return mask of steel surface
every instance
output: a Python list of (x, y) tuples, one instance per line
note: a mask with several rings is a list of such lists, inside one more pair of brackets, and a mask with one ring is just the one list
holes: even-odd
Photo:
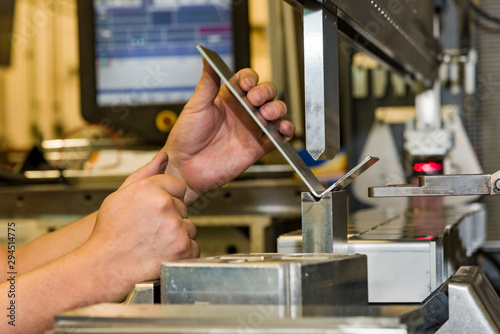
[(367, 275), (366, 268), (366, 256), (355, 254), (287, 254), (265, 253), (263, 254), (238, 254), (207, 258), (163, 263), (161, 273), (162, 304), (187, 304), (208, 303), (212, 305), (259, 305), (263, 304), (295, 306), (306, 305), (368, 305)]
[(416, 326), (424, 319), (418, 306), (405, 306), (397, 305), (360, 307), (344, 306), (339, 307), (321, 306), (302, 307), (300, 310), (282, 306), (264, 305), (208, 305), (204, 304), (192, 305), (143, 305), (99, 304), (65, 312), (55, 317), (54, 329), (47, 332), (51, 334), (76, 333), (126, 333), (130, 334), (159, 333), (186, 334), (217, 333), (288, 334), (292, 333), (317, 334), (402, 334), (413, 333)]
[(373, 187), (369, 188), (369, 197), (393, 197), (406, 196), (410, 197), (433, 196), (457, 196), (480, 195), (493, 195), (497, 194), (497, 189), (494, 185), (498, 178), (498, 172), (492, 175), (488, 174), (466, 175), (421, 175), (419, 178), (419, 185), (397, 185), (381, 187)]
[(303, 250), (304, 253), (343, 253), (347, 252), (347, 191), (337, 191), (335, 192), (330, 192), (318, 201), (312, 197), (310, 193), (302, 193), (302, 220)]
[[(348, 236), (348, 253), (366, 254), (368, 259), (369, 303), (420, 303), (435, 289), (458, 270), (459, 266), (467, 261), (481, 246), (486, 238), (486, 212), (483, 205), (475, 203), (471, 205), (442, 211), (438, 210), (419, 210), (403, 212), (393, 212), (373, 209), (357, 211), (349, 217)], [(278, 240), (278, 253), (292, 253), (299, 252), (303, 249), (302, 231), (298, 231), (280, 236)]]
[(305, 113), (306, 149), (315, 160), (322, 159), (333, 159), (340, 149), (339, 88), (338, 51), (338, 26), (336, 13), (327, 10), (314, 0), (306, 0), (303, 12), (304, 56), (305, 104)]
[(435, 333), (439, 334), (472, 333), (491, 334), (500, 332), (500, 300), (497, 294), (482, 270), (478, 267), (474, 266), (462, 266), (448, 283), (448, 294), (449, 320)]
[(159, 290), (160, 280), (156, 280), (154, 281), (148, 281), (135, 284), (134, 288), (129, 294), (123, 304), (151, 304), (155, 303), (155, 288)]

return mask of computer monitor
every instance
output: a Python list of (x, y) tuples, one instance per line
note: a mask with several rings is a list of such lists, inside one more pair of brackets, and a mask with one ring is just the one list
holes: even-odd
[(15, 0), (2, 0), (0, 3), (0, 66), (9, 66), (11, 62), (11, 53), (13, 37), (12, 33), (13, 27), (14, 16)]
[(201, 44), (220, 53), (235, 70), (249, 66), (249, 45), (248, 2), (240, 0), (78, 0), (81, 84), (81, 104), (83, 117), (88, 121), (137, 133), (144, 139), (154, 142), (164, 142), (175, 119), (191, 96), (202, 72), (202, 58), (194, 46)]

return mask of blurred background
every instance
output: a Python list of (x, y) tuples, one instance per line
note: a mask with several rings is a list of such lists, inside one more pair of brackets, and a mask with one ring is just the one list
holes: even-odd
[[(0, 67), (0, 147), (3, 152), (7, 149), (26, 150), (41, 140), (61, 138), (64, 134), (85, 124), (81, 115), (80, 105), (77, 4), (75, 0), (17, 0), (14, 23), (14, 36), (10, 67)], [(250, 0), (249, 5), (251, 36), (251, 65), (260, 75), (263, 81), (272, 80), (269, 32), (269, 0)]]

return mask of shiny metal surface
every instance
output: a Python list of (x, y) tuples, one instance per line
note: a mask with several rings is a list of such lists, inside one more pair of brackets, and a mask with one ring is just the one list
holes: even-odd
[(154, 281), (149, 281), (136, 284), (134, 288), (127, 297), (124, 304), (151, 304), (155, 303), (155, 288), (159, 288), (160, 283), (159, 279)]
[(347, 219), (348, 215), (347, 208), (347, 191), (336, 191), (329, 193), (319, 200), (317, 200), (309, 193), (302, 193), (302, 230), (303, 240), (302, 251), (305, 253), (345, 253), (347, 250)]
[(500, 170), (495, 173), (491, 174), (463, 175), (423, 175), (419, 176), (419, 185), (400, 185), (380, 187), (369, 187), (369, 197), (394, 197), (407, 196), (411, 197), (422, 196), (456, 196), (479, 195), (497, 195), (500, 191), (496, 186), (496, 184), (500, 177)]
[[(394, 212), (382, 210), (365, 210), (359, 211), (349, 217), (348, 234), (348, 252), (367, 255), (369, 296), (370, 303), (419, 303), (448, 278), (472, 255), (478, 250), (486, 239), (486, 213), (484, 207), (478, 203), (458, 208), (445, 208), (441, 210), (417, 209), (404, 212)], [(302, 248), (302, 230), (278, 237), (278, 253), (299, 252)]]
[(247, 304), (265, 304), (290, 306), (307, 305), (366, 305), (368, 301), (366, 259), (365, 255), (349, 254), (239, 254), (208, 258), (167, 263), (162, 264), (161, 275), (162, 304), (194, 304), (198, 303), (242, 305)]
[(231, 80), (233, 73), (216, 52), (209, 50), (198, 44), (197, 49), (203, 56), (227, 86), (240, 103), (269, 138), (287, 161), (303, 181), (314, 196), (321, 198), (331, 191), (340, 189), (348, 184), (373, 164), (379, 160), (375, 157), (368, 157), (351, 171), (326, 190), (323, 185), (312, 172), (299, 155), (281, 134), (274, 124), (265, 120), (260, 113), (258, 109), (251, 105), (247, 98), (245, 93), (238, 86), (233, 84)]
[(449, 319), (435, 334), (475, 333), (491, 334), (500, 332), (500, 300), (498, 296), (485, 275), (479, 267), (473, 266), (465, 266), (460, 268), (448, 283), (448, 295)]
[(306, 149), (315, 160), (322, 159), (333, 159), (340, 149), (339, 91), (338, 48), (338, 28), (336, 12), (328, 10), (315, 0), (305, 0), (303, 12), (304, 54), (305, 103), (305, 115)]
[[(351, 39), (366, 52), (370, 53), (392, 69), (401, 73), (406, 79), (422, 82), (426, 87), (431, 87), (436, 77), (440, 61), (441, 48), (432, 34), (432, 2), (427, 0), (415, 1), (369, 0), (315, 0), (322, 6), (333, 13), (337, 12), (339, 31), (345, 36)], [(307, 0), (285, 0), (300, 10), (305, 6)]]
[(325, 192), (335, 191), (343, 189), (368, 169), (380, 160), (378, 157), (368, 156), (362, 161), (348, 172), (348, 173), (343, 176), (327, 189)]
[(271, 305), (141, 305), (100, 304), (62, 313), (55, 317), (55, 328), (47, 333), (53, 334), (74, 333), (164, 333), (235, 334), (247, 333), (258, 334), (270, 333), (277, 334), (303, 333), (308, 334), (318, 333), (331, 334), (403, 334), (412, 333), (423, 322), (423, 314), (418, 306), (383, 306), (351, 307), (305, 306), (292, 311), (290, 307)]

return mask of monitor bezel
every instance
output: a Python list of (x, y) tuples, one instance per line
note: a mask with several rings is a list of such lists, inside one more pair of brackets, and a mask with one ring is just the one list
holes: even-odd
[[(117, 105), (113, 106), (97, 106), (96, 71), (94, 9), (93, 0), (77, 0), (78, 15), (80, 72), (81, 112), (84, 119), (91, 123), (97, 123), (108, 127), (116, 131), (135, 132), (142, 140), (160, 144), (164, 142), (168, 135), (157, 128), (155, 120), (158, 113), (164, 110), (171, 110), (178, 114), (182, 111), (185, 103), (146, 104), (138, 106)], [(250, 54), (248, 0), (233, 0), (233, 24), (235, 28), (233, 42), (235, 53), (235, 69), (250, 67)]]

